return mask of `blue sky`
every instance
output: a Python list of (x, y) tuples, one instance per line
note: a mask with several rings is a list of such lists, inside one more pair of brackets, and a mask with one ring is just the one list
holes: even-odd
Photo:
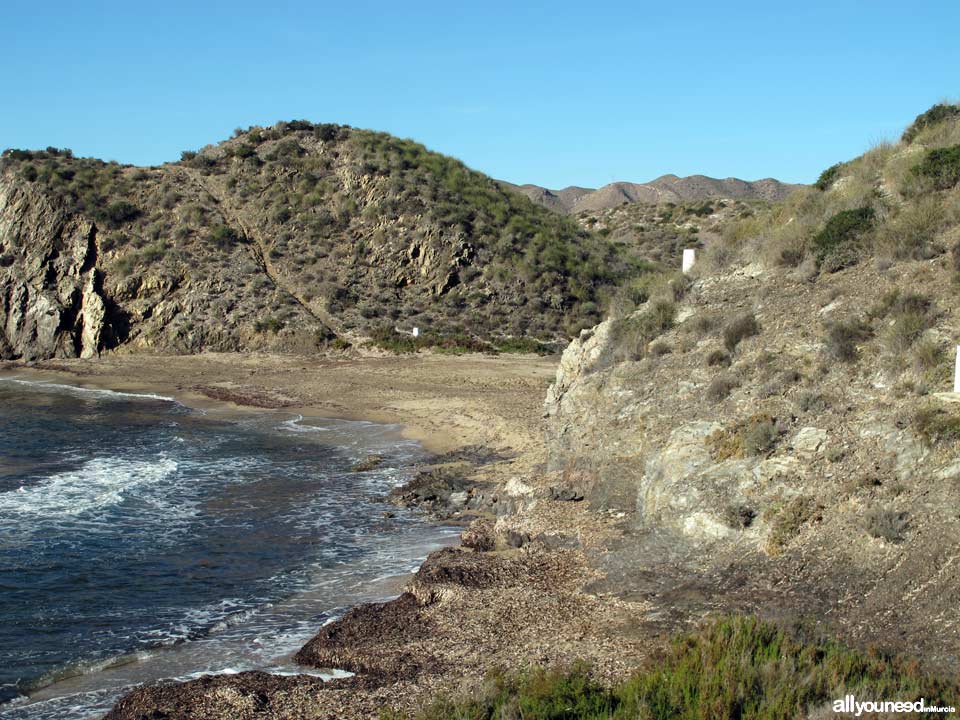
[(327, 2), (74, 2), (3, 0), (0, 45), (0, 147), (70, 146), (77, 153), (137, 164), (158, 164), (230, 135), (235, 127), (301, 118), (372, 128), (417, 140), (495, 177), (556, 187), (574, 184), (597, 186), (615, 180), (647, 181), (666, 172), (810, 182), (832, 162), (854, 156), (879, 139), (894, 137), (917, 114), (940, 99), (960, 97), (960, 2), (800, 2), (785, 8), (774, 2), (529, 3)]

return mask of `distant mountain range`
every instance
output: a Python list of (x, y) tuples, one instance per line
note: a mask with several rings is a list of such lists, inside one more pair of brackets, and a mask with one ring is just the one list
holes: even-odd
[(646, 183), (615, 182), (596, 189), (572, 186), (557, 191), (531, 184), (517, 186), (506, 182), (502, 184), (524, 194), (534, 202), (561, 213), (573, 213), (606, 209), (629, 203), (657, 204), (667, 202), (695, 201), (720, 198), (780, 201), (802, 185), (785, 183), (769, 178), (753, 181), (746, 181), (736, 178), (717, 179), (701, 175), (684, 177), (668, 174)]

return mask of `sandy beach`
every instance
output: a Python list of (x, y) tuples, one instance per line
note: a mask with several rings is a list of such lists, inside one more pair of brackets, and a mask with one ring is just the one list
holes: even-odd
[(473, 444), (524, 455), (537, 450), (540, 437), (540, 411), (547, 388), (555, 373), (556, 359), (516, 355), (487, 356), (483, 355), (451, 356), (447, 355), (381, 356), (330, 358), (266, 354), (205, 353), (185, 356), (113, 355), (94, 360), (60, 360), (22, 364), (9, 363), (4, 366), (7, 373), (91, 387), (172, 395), (188, 406), (220, 411), (267, 408), (315, 416), (402, 424), (404, 436), (417, 440), (432, 452), (444, 452)]

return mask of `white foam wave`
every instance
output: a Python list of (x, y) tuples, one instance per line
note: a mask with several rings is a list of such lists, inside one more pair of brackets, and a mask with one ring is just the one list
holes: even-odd
[(177, 471), (178, 466), (175, 461), (162, 456), (149, 460), (129, 460), (110, 457), (93, 459), (76, 469), (49, 476), (36, 484), (0, 494), (0, 513), (5, 513), (46, 517), (80, 515), (89, 511), (118, 504), (123, 500), (125, 494), (137, 487), (156, 483), (165, 479)]
[(328, 432), (329, 428), (311, 425), (304, 425), (300, 424), (304, 419), (303, 415), (298, 415), (297, 417), (286, 421), (277, 426), (278, 430), (293, 432), (309, 433), (318, 432)]
[(95, 396), (107, 398), (118, 398), (152, 400), (166, 402), (177, 402), (175, 398), (162, 395), (146, 393), (137, 393), (94, 388), (88, 388), (44, 381), (25, 380), (20, 378), (8, 377), (0, 377), (0, 381), (14, 383), (39, 389), (72, 394)]

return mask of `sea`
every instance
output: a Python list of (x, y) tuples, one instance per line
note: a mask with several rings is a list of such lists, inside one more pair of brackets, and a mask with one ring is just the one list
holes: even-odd
[[(295, 666), (290, 657), (323, 626), (357, 603), (384, 600), (397, 594), (401, 579), (416, 569), (429, 552), (456, 541), (457, 528), (434, 525), (416, 513), (386, 504), (385, 494), (408, 479), (426, 452), (416, 443), (401, 437), (398, 426), (315, 418), (276, 411), (235, 414), (191, 409), (170, 397), (75, 387), (13, 375), (0, 376), (0, 718), (7, 720), (83, 720), (102, 717), (122, 694), (140, 683), (257, 669), (280, 674), (344, 675), (338, 668), (310, 669)], [(354, 473), (351, 466), (372, 453), (385, 459), (375, 470)]]

